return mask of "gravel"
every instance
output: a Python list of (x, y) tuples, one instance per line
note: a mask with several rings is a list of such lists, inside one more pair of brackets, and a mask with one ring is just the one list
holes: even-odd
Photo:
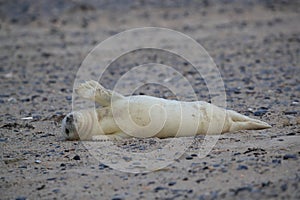
[[(300, 165), (299, 161), (300, 131), (300, 116), (299, 55), (300, 31), (299, 27), (300, 7), (299, 1), (225, 1), (221, 0), (205, 1), (168, 1), (73, 1), (50, 1), (13, 0), (1, 3), (0, 10), (1, 21), (0, 30), (0, 104), (0, 150), (1, 154), (0, 171), (0, 189), (1, 199), (192, 199), (300, 199)], [(197, 136), (185, 153), (163, 168), (155, 169), (148, 173), (132, 173), (116, 170), (102, 159), (90, 153), (84, 143), (77, 141), (65, 141), (61, 134), (61, 120), (72, 110), (73, 86), (79, 67), (88, 53), (99, 43), (111, 36), (127, 29), (147, 26), (155, 26), (173, 29), (187, 34), (203, 46), (217, 65), (225, 87), (227, 108), (235, 110), (245, 115), (268, 122), (273, 127), (265, 130), (243, 131), (222, 135), (207, 156), (200, 153), (205, 137)], [(131, 52), (116, 59), (104, 73), (100, 80), (104, 86), (112, 89), (123, 74), (142, 63), (158, 63), (173, 67), (190, 82), (199, 99), (207, 101), (212, 100), (203, 77), (197, 73), (191, 64), (182, 58), (160, 50), (149, 49)], [(146, 82), (153, 76), (161, 81), (170, 82), (176, 89), (179, 96), (165, 87), (153, 84), (147, 84), (137, 89), (134, 93), (174, 99), (194, 100), (186, 94), (186, 86), (163, 71), (153, 75), (155, 69), (145, 76), (138, 76), (130, 80), (125, 80), (122, 86), (124, 91), (136, 81)], [(140, 167), (142, 160), (134, 160), (133, 153), (146, 153), (153, 150), (160, 150), (172, 139), (133, 139), (113, 144), (129, 154), (112, 161), (116, 163), (135, 163), (135, 167)], [(108, 143), (98, 141), (95, 146), (101, 152)], [(150, 164), (160, 163), (165, 157), (153, 159)], [(180, 138), (177, 142), (188, 142), (192, 138)], [(97, 71), (91, 71), (92, 76), (96, 76)], [(134, 39), (138, 42), (142, 39), (138, 36)], [(183, 44), (180, 48), (186, 48)]]

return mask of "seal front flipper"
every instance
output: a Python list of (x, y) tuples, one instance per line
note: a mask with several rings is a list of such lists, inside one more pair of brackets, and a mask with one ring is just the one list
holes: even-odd
[(129, 138), (133, 138), (132, 137), (120, 131), (121, 132), (117, 132), (112, 134), (102, 135), (98, 135), (92, 136), (92, 141), (108, 141), (117, 140), (121, 140)]
[(108, 106), (111, 104), (112, 98), (113, 96), (115, 100), (124, 98), (124, 96), (120, 94), (107, 89), (106, 89), (97, 82), (93, 80), (89, 80), (91, 81), (88, 81), (79, 85), (75, 90), (76, 94), (86, 99), (88, 99), (94, 101), (98, 103), (102, 106)]

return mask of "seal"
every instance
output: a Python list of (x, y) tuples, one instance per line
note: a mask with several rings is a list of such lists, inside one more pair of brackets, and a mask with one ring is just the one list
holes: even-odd
[(81, 97), (93, 101), (103, 106), (96, 109), (89, 109), (71, 112), (62, 120), (62, 130), (64, 137), (68, 140), (120, 140), (134, 137), (141, 138), (156, 137), (161, 138), (203, 135), (210, 134), (210, 135), (243, 130), (250, 130), (270, 128), (270, 125), (259, 120), (250, 118), (231, 110), (224, 109), (203, 101), (186, 102), (182, 101), (170, 100), (144, 95), (129, 96), (127, 97), (113, 91), (106, 89), (96, 81), (90, 80), (80, 85), (74, 91)]

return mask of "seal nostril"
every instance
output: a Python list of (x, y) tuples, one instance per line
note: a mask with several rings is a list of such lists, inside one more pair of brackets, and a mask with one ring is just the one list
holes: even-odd
[(68, 137), (69, 135), (69, 128), (68, 130), (66, 127), (65, 132), (67, 135)]
[(69, 115), (68, 117), (67, 115), (66, 122), (69, 123), (73, 122), (73, 115)]

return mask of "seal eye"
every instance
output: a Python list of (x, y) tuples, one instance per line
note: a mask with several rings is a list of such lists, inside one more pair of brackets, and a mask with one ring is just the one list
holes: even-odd
[(65, 131), (66, 135), (69, 136), (69, 129), (66, 128)]

